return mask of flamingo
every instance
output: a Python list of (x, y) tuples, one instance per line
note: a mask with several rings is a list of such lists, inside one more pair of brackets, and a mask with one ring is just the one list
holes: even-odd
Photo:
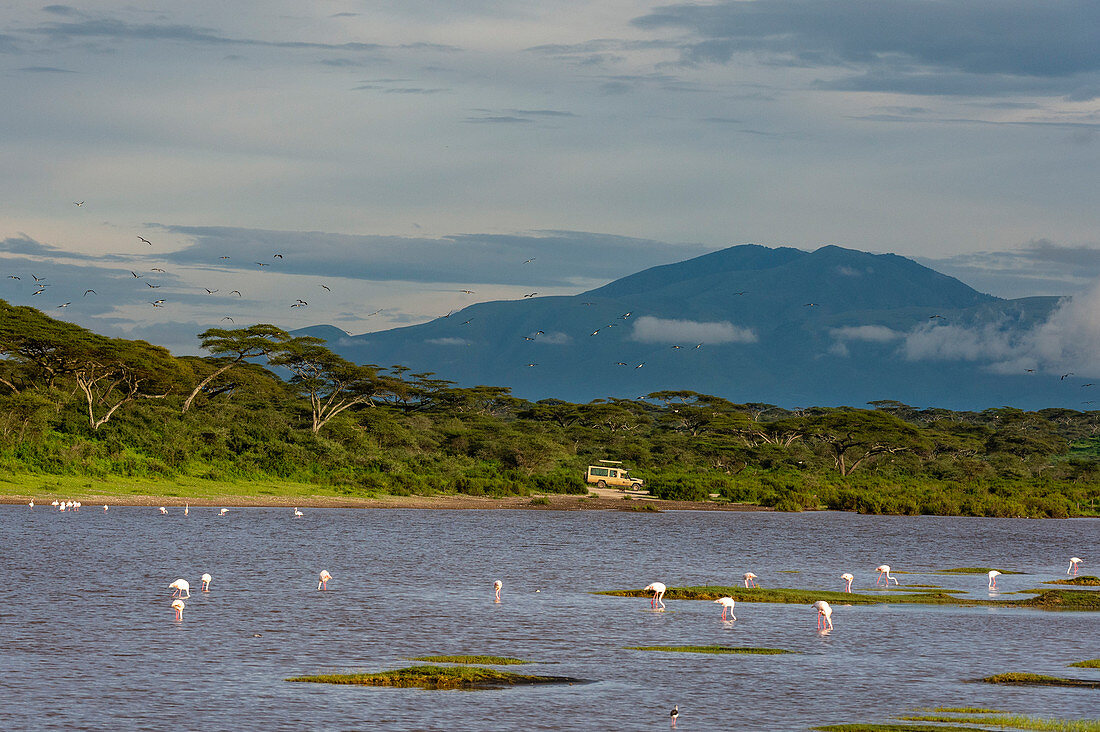
[(223, 516), (227, 514), (228, 510), (227, 508), (221, 508), (218, 515)]
[(899, 584), (897, 580), (890, 575), (891, 569), (889, 565), (883, 564), (876, 567), (876, 570), (879, 574), (876, 580), (876, 587), (885, 576), (885, 583), (888, 588), (889, 583), (892, 579), (897, 586)]
[(184, 579), (180, 578), (171, 583), (168, 587), (174, 590), (173, 597), (180, 597), (178, 598), (190, 597), (189, 588), (189, 583)]
[(759, 587), (755, 581), (758, 576), (751, 572), (746, 572), (743, 576), (744, 584), (746, 588), (754, 588)]
[(159, 509), (160, 513), (163, 515), (164, 515), (168, 513), (165, 507), (163, 506), (162, 505)]
[(33, 498), (32, 498), (30, 502), (28, 504), (29, 508), (33, 510), (33, 509), (35, 505)]
[(663, 596), (667, 590), (666, 584), (655, 582), (648, 585), (644, 589), (644, 591), (652, 591), (654, 594), (651, 603), (652, 607), (656, 609), (658, 605), (662, 608), (666, 608), (662, 600)]
[(495, 602), (501, 602), (501, 594), (503, 583), (499, 579), (494, 582)]
[(77, 501), (73, 503), (73, 507), (78, 513), (82, 505), (82, 503), (78, 501)]
[(299, 517), (304, 515), (296, 506), (294, 509), (294, 514), (292, 514), (296, 517)]
[(189, 513), (189, 503), (185, 503), (185, 507), (184, 514), (186, 517)]
[(212, 579), (211, 575), (208, 573), (204, 573), (201, 577), (201, 591), (205, 592), (209, 592), (209, 585)]
[(729, 609), (731, 619), (736, 621), (736, 617), (732, 613), (735, 604), (735, 600), (731, 597), (725, 596), (714, 601), (714, 602), (722, 605), (722, 620), (726, 621), (726, 613)]
[(990, 570), (988, 573), (989, 582), (988, 589), (992, 590), (996, 590), (996, 577), (1002, 574), (1000, 571), (994, 570)]
[(326, 570), (322, 570), (319, 574), (319, 579), (318, 590), (327, 590), (327, 581), (332, 580), (332, 575)]
[(50, 504), (53, 506), (57, 506), (59, 505), (59, 501), (56, 499)]
[(818, 628), (824, 630), (826, 625), (828, 630), (832, 630), (833, 627), (831, 621), (832, 609), (828, 602), (822, 600), (814, 603), (811, 607), (818, 612)]
[(854, 577), (851, 573), (845, 573), (840, 576), (841, 579), (845, 581), (845, 587), (844, 592), (851, 593), (851, 587)]
[(1070, 557), (1070, 564), (1067, 570), (1067, 574), (1077, 575), (1078, 569), (1078, 565), (1084, 561), (1078, 557)]
[(105, 512), (108, 511), (108, 505), (105, 504), (103, 507), (103, 508)]
[(176, 599), (171, 603), (171, 607), (175, 610), (175, 620), (182, 620), (183, 611), (185, 607), (185, 603), (181, 599)]

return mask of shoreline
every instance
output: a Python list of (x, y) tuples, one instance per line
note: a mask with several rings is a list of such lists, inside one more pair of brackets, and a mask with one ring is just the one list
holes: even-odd
[[(150, 495), (129, 495), (121, 496), (78, 493), (62, 496), (52, 491), (49, 496), (33, 496), (37, 508), (52, 510), (52, 499), (79, 500), (87, 511), (106, 504), (112, 507), (155, 507), (182, 508), (186, 504), (196, 508), (210, 507), (242, 508), (246, 507), (289, 508), (434, 509), (459, 510), (488, 510), (511, 509), (572, 511), (583, 510), (612, 510), (636, 513), (647, 513), (655, 511), (686, 510), (748, 512), (771, 512), (770, 508), (747, 504), (729, 504), (651, 499), (631, 499), (603, 497), (588, 497), (575, 494), (550, 494), (531, 496), (483, 497), (455, 494), (428, 496), (388, 496), (375, 498), (243, 496), (181, 498)], [(32, 495), (0, 494), (0, 505), (25, 505), (32, 499)], [(549, 503), (541, 503), (542, 498), (548, 499)]]

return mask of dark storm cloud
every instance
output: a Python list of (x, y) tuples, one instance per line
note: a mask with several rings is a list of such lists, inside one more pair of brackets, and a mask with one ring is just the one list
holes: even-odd
[(166, 230), (191, 237), (193, 245), (166, 256), (170, 261), (186, 264), (206, 264), (227, 269), (255, 270), (261, 262), (278, 272), (371, 280), (447, 283), (462, 282), (532, 286), (570, 286), (578, 275), (589, 280), (609, 280), (649, 267), (701, 254), (712, 248), (699, 245), (677, 245), (649, 240), (570, 231), (546, 231), (523, 235), (473, 234), (431, 238), (334, 234), (330, 233), (261, 230), (224, 227), (165, 226)]
[(756, 54), (770, 63), (813, 68), (844, 68), (864, 71), (849, 79), (827, 83), (837, 88), (932, 93), (981, 93), (981, 88), (967, 89), (966, 77), (1005, 78), (1033, 87), (1033, 79), (1046, 80), (1041, 88), (1062, 90), (1070, 77), (1100, 71), (1100, 48), (1094, 30), (1100, 26), (1100, 3), (1089, 0), (1038, 2), (1031, 0), (975, 0), (964, 2), (925, 0), (886, 3), (881, 0), (757, 0), (753, 2), (723, 2), (711, 5), (672, 5), (634, 20), (636, 26), (656, 30), (680, 28), (696, 37), (681, 44), (682, 60), (687, 63), (729, 63), (736, 54)]

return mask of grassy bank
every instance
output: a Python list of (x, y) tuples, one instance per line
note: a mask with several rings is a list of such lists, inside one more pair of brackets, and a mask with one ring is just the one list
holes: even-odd
[(565, 677), (527, 675), (469, 666), (445, 666), (423, 665), (376, 673), (340, 674), (326, 674), (288, 678), (287, 681), (330, 684), (435, 689), (486, 689), (520, 685), (576, 683), (582, 680)]

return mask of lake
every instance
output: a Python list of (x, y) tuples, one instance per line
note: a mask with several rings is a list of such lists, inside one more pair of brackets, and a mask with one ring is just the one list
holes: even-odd
[[(1098, 615), (1017, 609), (898, 606), (834, 606), (834, 632), (820, 636), (810, 606), (737, 603), (737, 622), (723, 623), (719, 604), (668, 600), (666, 613), (653, 613), (647, 599), (594, 596), (597, 590), (638, 588), (657, 580), (672, 586), (738, 583), (744, 571), (755, 571), (762, 586), (841, 590), (840, 573), (853, 572), (856, 593), (874, 587), (876, 565), (890, 563), (902, 584), (935, 584), (989, 598), (986, 575), (930, 575), (936, 569), (983, 565), (1026, 572), (997, 578), (1001, 592), (1032, 589), (1043, 580), (1065, 578), (1070, 555), (1084, 557), (1083, 573), (1096, 574), (1100, 519), (1046, 520), (681, 511), (649, 514), (602, 511), (307, 509), (296, 519), (289, 509), (235, 508), (220, 518), (214, 508), (170, 509), (86, 506), (78, 514), (41, 506), (0, 506), (0, 639), (0, 728), (57, 730), (178, 729), (593, 730), (669, 729), (668, 710), (680, 705), (679, 729), (804, 730), (815, 724), (882, 720), (918, 707), (979, 706), (1064, 718), (1097, 717), (1100, 695), (1089, 689), (1017, 688), (966, 683), (994, 672), (1022, 671), (1100, 679), (1098, 671), (1065, 668), (1071, 662), (1100, 656)], [(390, 669), (413, 664), (404, 657), (431, 654), (493, 654), (535, 661), (520, 671), (583, 678), (593, 683), (468, 692), (288, 684), (286, 677), (319, 672)], [(780, 656), (670, 654), (624, 650), (626, 646), (684, 644), (776, 647), (799, 652)], [(168, 584), (181, 576), (192, 584), (182, 622), (174, 620)], [(333, 574), (327, 593), (315, 590), (322, 568)], [(495, 579), (504, 581), (502, 604), (492, 602)], [(198, 592), (203, 572), (213, 575), (210, 593)]]

